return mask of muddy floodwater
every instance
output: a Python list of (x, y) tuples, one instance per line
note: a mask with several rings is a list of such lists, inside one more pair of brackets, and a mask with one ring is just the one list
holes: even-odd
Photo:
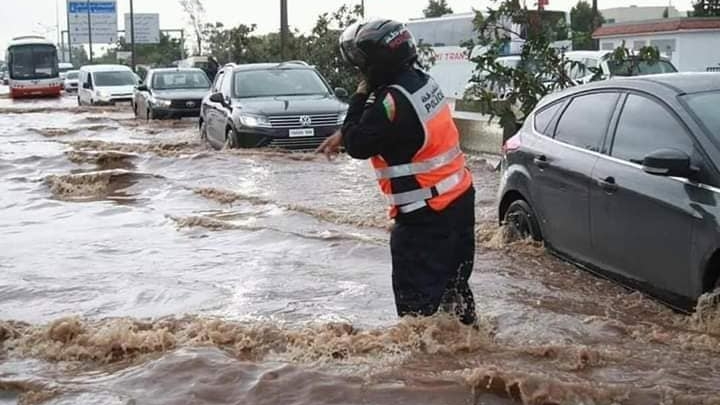
[(494, 216), (498, 177), (491, 163), (477, 156), (470, 160), (478, 193), (478, 249), (472, 283), (482, 324), (479, 329), (466, 328), (445, 317), (397, 320), (390, 283), (389, 222), (367, 163), (343, 157), (331, 162), (313, 154), (276, 151), (212, 151), (199, 142), (195, 120), (148, 122), (134, 120), (128, 107), (78, 108), (71, 96), (55, 100), (13, 101), (0, 94), (0, 404), (437, 404), (720, 404), (720, 323), (709, 308), (694, 316), (680, 315), (641, 295), (576, 269), (529, 243), (504, 244)]

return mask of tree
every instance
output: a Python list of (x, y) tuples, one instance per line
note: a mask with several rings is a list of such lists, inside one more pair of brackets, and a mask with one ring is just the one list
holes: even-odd
[(206, 36), (206, 31), (203, 29), (207, 27), (204, 22), (205, 10), (204, 6), (201, 0), (179, 0), (181, 6), (186, 13), (196, 41), (196, 49), (195, 51), (197, 55), (201, 55), (204, 49), (203, 46)]
[(663, 15), (662, 16), (664, 19), (669, 18), (669, 9), (670, 8), (666, 7), (663, 12)]
[(696, 0), (693, 5), (693, 17), (716, 17), (720, 16), (720, 0)]
[(440, 17), (447, 14), (452, 14), (453, 10), (449, 6), (446, 0), (429, 0), (429, 4), (423, 11), (425, 17), (428, 18), (436, 17)]
[(598, 20), (598, 25), (604, 23), (604, 18), (599, 14), (595, 16), (591, 5), (585, 0), (580, 0), (571, 10), (571, 27), (573, 34), (573, 49), (580, 50), (588, 50), (593, 49), (592, 33), (595, 27), (597, 26), (594, 20), (596, 16)]
[(335, 12), (321, 14), (307, 39), (305, 60), (316, 66), (319, 70), (333, 86), (345, 88), (350, 91), (354, 90), (358, 81), (358, 72), (344, 61), (339, 50), (338, 38), (344, 29), (362, 17), (362, 10), (360, 6), (350, 7), (343, 5)]
[[(478, 64), (472, 80), (474, 85), (466, 95), (479, 101), (481, 111), (497, 119), (504, 130), (504, 139), (513, 134), (542, 98), (553, 92), (575, 85), (569, 74), (574, 69), (585, 69), (581, 63), (571, 61), (564, 57), (562, 52), (552, 47), (553, 28), (535, 12), (531, 12), (517, 0), (502, 0), (497, 8), (488, 10), (486, 16), (478, 11), (475, 19), (476, 29), (479, 34), (477, 42), (486, 49), (485, 53), (473, 59)], [(632, 75), (640, 61), (656, 62), (659, 57), (657, 49), (645, 47), (636, 55), (630, 55), (624, 45), (613, 52), (612, 61), (623, 68), (627, 66), (627, 73)], [(522, 48), (519, 63), (515, 66), (504, 65), (496, 59), (504, 53), (508, 41), (514, 37), (523, 37), (525, 41)], [(600, 77), (600, 70), (590, 67), (590, 71), (595, 73), (596, 79)], [(498, 88), (502, 91), (503, 98), (498, 97)]]

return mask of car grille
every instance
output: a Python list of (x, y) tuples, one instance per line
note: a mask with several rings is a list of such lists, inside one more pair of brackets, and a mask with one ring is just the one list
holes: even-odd
[[(201, 99), (181, 99), (177, 100), (172, 100), (171, 102), (171, 106), (172, 108), (183, 109), (196, 109), (200, 108), (201, 103)], [(193, 105), (188, 107), (187, 103), (192, 101)]]
[(327, 114), (288, 115), (278, 116), (272, 116), (268, 117), (270, 123), (273, 128), (290, 128), (313, 127), (332, 126), (337, 125), (338, 115), (337, 113), (329, 113)]
[(131, 93), (119, 93), (117, 94), (112, 94), (112, 98), (121, 98), (132, 97), (133, 94)]
[(327, 137), (309, 137), (307, 138), (278, 138), (272, 139), (270, 143), (266, 146), (286, 149), (299, 150), (307, 150), (316, 149)]

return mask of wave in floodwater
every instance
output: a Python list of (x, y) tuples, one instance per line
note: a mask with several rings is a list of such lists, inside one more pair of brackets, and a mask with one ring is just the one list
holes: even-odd
[(124, 196), (120, 191), (129, 187), (141, 179), (146, 178), (159, 178), (159, 176), (150, 174), (140, 173), (119, 169), (112, 169), (72, 174), (58, 175), (50, 175), (45, 178), (45, 183), (49, 186), (50, 190), (55, 197), (62, 200), (77, 201), (90, 201), (112, 197)]
[[(439, 315), (429, 318), (404, 318), (394, 325), (382, 328), (359, 329), (349, 323), (326, 323), (292, 327), (272, 322), (236, 322), (213, 318), (192, 316), (147, 320), (124, 318), (92, 321), (74, 317), (59, 319), (43, 326), (10, 321), (0, 321), (0, 357), (13, 360), (34, 359), (71, 365), (68, 372), (90, 375), (100, 372), (114, 373), (126, 367), (151, 373), (158, 361), (178, 350), (190, 348), (216, 348), (229, 355), (239, 364), (264, 364), (278, 362), (297, 365), (311, 375), (313, 369), (321, 368), (354, 378), (378, 372), (375, 384), (411, 378), (425, 382), (416, 388), (429, 393), (442, 382), (452, 381), (462, 386), (474, 397), (486, 393), (518, 403), (531, 405), (572, 404), (719, 404), (720, 397), (705, 390), (671, 388), (653, 382), (652, 376), (614, 375), (617, 366), (642, 359), (635, 359), (632, 352), (601, 345), (597, 347), (569, 344), (510, 346), (494, 341), (493, 322), (483, 318), (477, 328), (467, 327), (446, 316)], [(31, 384), (25, 386), (15, 381), (15, 389), (51, 397), (62, 392), (62, 387)], [(153, 384), (173, 373), (182, 373), (182, 367), (164, 370), (152, 379)], [(340, 392), (346, 387), (330, 385), (325, 390)], [(0, 378), (0, 386), (14, 387)], [(224, 387), (214, 387), (219, 396)], [(264, 394), (271, 396), (278, 393), (269, 391)], [(307, 384), (318, 383), (311, 378)]]
[(81, 140), (77, 141), (71, 141), (67, 143), (75, 149), (81, 151), (112, 151), (128, 153), (152, 153), (162, 157), (174, 157), (201, 152), (203, 151), (203, 147), (199, 143), (187, 142), (163, 142), (141, 143), (128, 143), (112, 142), (97, 140)]
[(389, 229), (391, 225), (389, 219), (370, 218), (359, 215), (340, 213), (334, 211), (314, 208), (293, 204), (285, 204), (265, 198), (217, 188), (199, 188), (192, 190), (197, 194), (209, 199), (216, 201), (222, 204), (231, 204), (240, 201), (246, 202), (257, 205), (274, 205), (284, 209), (308, 215), (322, 220), (328, 222), (344, 225), (350, 225), (367, 228), (380, 228)]
[(29, 131), (48, 137), (56, 137), (76, 134), (82, 132), (105, 132), (114, 130), (118, 127), (102, 124), (97, 124), (95, 125), (90, 125), (67, 128), (54, 127), (40, 128), (29, 128)]
[(240, 359), (259, 360), (271, 357), (297, 362), (332, 361), (339, 359), (369, 359), (395, 358), (416, 353), (445, 354), (475, 351), (491, 344), (491, 325), (487, 322), (479, 324), (478, 328), (467, 327), (449, 317), (437, 316), (430, 318), (407, 318), (390, 328), (361, 330), (348, 323), (332, 323), (293, 328), (273, 323), (245, 323), (193, 316), (145, 321), (127, 318), (92, 321), (73, 317), (59, 319), (49, 324), (37, 326), (20, 322), (0, 321), (0, 339), (3, 356), (36, 358), (48, 361), (82, 361), (94, 365), (141, 359), (146, 356), (189, 346), (215, 346), (231, 353)]

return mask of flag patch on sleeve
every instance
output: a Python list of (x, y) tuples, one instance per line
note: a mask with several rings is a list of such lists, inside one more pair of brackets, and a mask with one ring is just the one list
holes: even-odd
[(394, 122), (396, 115), (396, 105), (395, 100), (392, 94), (388, 92), (382, 102), (385, 112), (387, 117), (390, 122)]

